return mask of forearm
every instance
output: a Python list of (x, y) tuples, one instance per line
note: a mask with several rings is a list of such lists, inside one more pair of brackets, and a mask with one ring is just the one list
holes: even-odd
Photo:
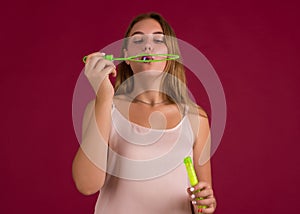
[(113, 101), (112, 103), (112, 98), (96, 98), (95, 105), (95, 116), (98, 129), (101, 136), (106, 144), (108, 145), (108, 143), (111, 127), (111, 112)]
[(104, 183), (106, 174), (103, 170), (99, 169), (90, 159), (86, 154), (87, 153), (80, 148), (79, 148), (75, 157), (73, 161), (72, 171), (73, 177), (73, 179), (78, 190), (80, 192), (85, 195), (90, 195), (95, 193), (101, 189)]
[(73, 178), (75, 182), (77, 189), (82, 193), (86, 195), (92, 194), (100, 190), (104, 183), (106, 175), (106, 166), (108, 146), (108, 141), (110, 132), (111, 124), (111, 113), (112, 99), (101, 99), (97, 98), (96, 101), (89, 103), (84, 114), (82, 136), (82, 141), (79, 149), (74, 159), (73, 164)]

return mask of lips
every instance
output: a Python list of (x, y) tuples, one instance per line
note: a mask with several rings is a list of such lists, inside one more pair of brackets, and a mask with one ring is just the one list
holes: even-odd
[(147, 62), (149, 60), (153, 60), (154, 59), (153, 56), (142, 56), (141, 55), (140, 60)]

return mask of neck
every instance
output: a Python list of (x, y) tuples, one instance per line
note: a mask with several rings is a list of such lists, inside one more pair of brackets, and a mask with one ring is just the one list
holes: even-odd
[(129, 95), (130, 98), (135, 102), (137, 102), (153, 106), (165, 103), (168, 101), (161, 91), (161, 87), (162, 79), (164, 75), (164, 72), (160, 71), (150, 70), (146, 71), (137, 73), (133, 76), (134, 80), (134, 86), (133, 90)]
[(144, 92), (154, 91), (155, 92), (159, 92), (160, 90), (164, 74), (165, 73), (160, 71), (156, 71), (148, 70), (150, 71), (145, 71), (138, 73), (134, 74), (132, 77), (134, 82), (133, 86), (134, 86), (132, 94), (135, 94), (136, 96)]

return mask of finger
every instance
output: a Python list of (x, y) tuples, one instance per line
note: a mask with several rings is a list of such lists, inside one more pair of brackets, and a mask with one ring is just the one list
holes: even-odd
[(212, 189), (206, 189), (208, 188), (204, 189), (200, 190), (202, 191), (196, 192), (195, 193), (196, 197), (200, 197), (205, 198), (213, 196), (213, 194), (214, 194)]
[(195, 189), (194, 187), (190, 187), (186, 189), (186, 190), (189, 195), (193, 194), (193, 193)]
[(192, 203), (196, 204), (196, 201), (194, 201), (196, 198), (195, 191), (194, 193), (195, 189), (194, 187), (188, 187), (190, 188), (186, 188), (188, 189), (186, 190), (189, 195), (189, 199), (193, 202)]
[(208, 207), (209, 207), (215, 203), (215, 199), (214, 198), (202, 199), (201, 200), (196, 198), (196, 204), (199, 205), (204, 205)]
[(103, 59), (103, 57), (101, 56), (93, 56), (90, 61), (91, 62), (87, 64), (92, 71), (98, 71), (98, 72), (102, 70), (105, 66), (110, 64), (110, 61)]
[(95, 68), (95, 67), (98, 63), (102, 61), (104, 55), (101, 53), (96, 53), (89, 55), (88, 58), (90, 60), (86, 61), (85, 67), (85, 71), (88, 73), (92, 72)]
[(116, 73), (115, 68), (114, 66), (107, 66), (106, 68), (102, 70), (102, 71), (104, 75), (108, 75), (112, 73), (112, 74), (115, 73)]
[(194, 187), (196, 192), (198, 189), (198, 191), (203, 189), (206, 188), (210, 188), (210, 185), (206, 182), (201, 181), (196, 185)]
[(89, 63), (88, 62), (91, 58), (96, 56), (101, 57), (102, 57), (106, 54), (105, 53), (99, 52), (95, 52), (86, 56), (85, 63)]
[(95, 69), (94, 68), (96, 64), (100, 62), (102, 58), (98, 56), (94, 56), (93, 58), (90, 58), (89, 62), (85, 64), (85, 74), (88, 75), (92, 75), (90, 74), (94, 73)]
[(112, 61), (101, 59), (102, 60), (98, 60), (96, 65), (95, 66), (93, 70), (97, 71), (95, 72), (99, 72), (101, 71), (105, 68), (110, 66), (115, 67), (115, 66)]
[(206, 208), (202, 208), (202, 212), (201, 213), (209, 214), (214, 213), (215, 209), (216, 208), (210, 207)]
[(198, 208), (197, 214), (202, 214), (203, 212), (203, 208), (199, 207)]
[(113, 77), (116, 77), (117, 75), (117, 71), (115, 67), (111, 73)]
[(92, 72), (98, 73), (103, 70), (106, 66), (106, 63), (104, 59), (101, 58), (97, 60), (92, 69)]

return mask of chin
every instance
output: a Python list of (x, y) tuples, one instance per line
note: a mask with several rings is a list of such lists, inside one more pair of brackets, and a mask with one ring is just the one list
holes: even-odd
[(150, 83), (155, 80), (161, 80), (161, 79), (163, 76), (164, 72), (160, 70), (148, 69), (149, 70), (145, 70), (135, 73), (135, 78), (136, 76), (139, 80), (143, 80), (143, 82), (147, 82)]
[(144, 72), (152, 72), (150, 71), (162, 72), (164, 71), (165, 65), (158, 65), (155, 63), (142, 63), (142, 65), (138, 66), (137, 66), (134, 68), (131, 69), (135, 72), (133, 73)]

